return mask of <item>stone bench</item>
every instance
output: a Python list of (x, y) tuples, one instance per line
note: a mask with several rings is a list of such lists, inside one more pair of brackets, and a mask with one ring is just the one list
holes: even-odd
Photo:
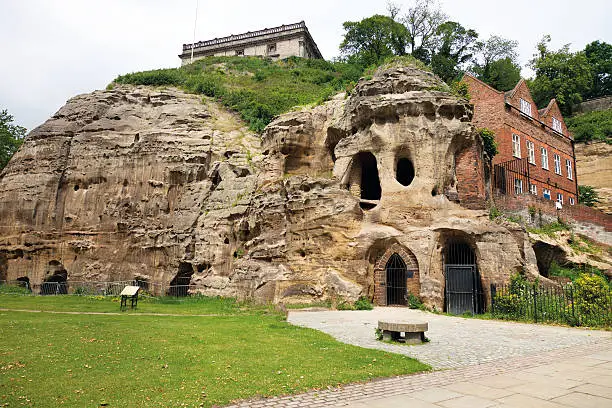
[[(382, 331), (383, 340), (387, 341), (391, 340), (411, 344), (419, 344), (425, 341), (425, 333), (428, 329), (428, 322), (408, 321), (378, 321), (378, 329)], [(404, 332), (404, 336), (400, 335)]]

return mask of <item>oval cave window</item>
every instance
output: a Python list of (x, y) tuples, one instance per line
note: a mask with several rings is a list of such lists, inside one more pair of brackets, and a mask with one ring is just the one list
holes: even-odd
[(396, 169), (396, 178), (398, 182), (404, 186), (409, 186), (412, 182), (414, 178), (415, 174), (414, 167), (411, 161), (407, 158), (401, 158), (397, 160)]

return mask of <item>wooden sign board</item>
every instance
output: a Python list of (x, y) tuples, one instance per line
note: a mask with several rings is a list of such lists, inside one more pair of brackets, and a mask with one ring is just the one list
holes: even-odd
[(120, 294), (120, 296), (133, 296), (137, 295), (137, 294), (140, 289), (140, 287), (138, 286), (126, 286), (122, 291)]

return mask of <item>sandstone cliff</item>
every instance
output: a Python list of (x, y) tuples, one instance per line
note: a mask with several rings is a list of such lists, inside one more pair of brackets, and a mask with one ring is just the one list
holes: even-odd
[(578, 179), (579, 185), (588, 185), (594, 187), (600, 196), (600, 201), (595, 207), (609, 214), (612, 214), (612, 146), (604, 142), (586, 144), (578, 142), (575, 146), (576, 162)]
[(485, 207), (485, 187), (473, 180), (482, 180), (482, 144), (470, 122), (473, 110), (468, 102), (443, 92), (440, 80), (426, 72), (406, 67), (379, 71), (371, 81), (362, 80), (348, 99), (341, 95), (322, 105), (281, 115), (267, 127), (262, 137), (249, 131), (240, 120), (211, 101), (176, 90), (123, 86), (73, 98), (53, 117), (30, 133), (24, 144), (0, 176), (0, 280), (27, 277), (35, 284), (64, 273), (70, 281), (146, 279), (157, 293), (171, 284), (190, 284), (190, 291), (213, 295), (249, 297), (267, 301), (301, 302), (341, 297), (353, 300), (363, 294), (382, 304), (389, 303), (388, 267), (394, 254), (401, 257), (409, 291), (420, 295), (428, 305), (443, 309), (445, 296), (445, 266), (461, 253), (477, 270), (486, 294), (489, 283), (502, 281), (520, 269), (537, 276), (537, 261), (526, 232), (517, 224), (491, 222)]

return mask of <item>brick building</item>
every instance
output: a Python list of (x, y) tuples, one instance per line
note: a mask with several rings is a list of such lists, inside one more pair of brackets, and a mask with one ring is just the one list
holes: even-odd
[(492, 187), (495, 194), (515, 196), (530, 194), (544, 200), (551, 200), (551, 210), (562, 206), (578, 204), (577, 181), (573, 139), (565, 124), (557, 103), (553, 98), (545, 108), (538, 111), (525, 81), (521, 79), (512, 91), (500, 92), (467, 73), (462, 79), (468, 86), (471, 101), (474, 105), (473, 123), (480, 128), (488, 128), (494, 132), (499, 152), (493, 159)]
[(268, 57), (274, 59), (281, 59), (293, 56), (307, 58), (322, 59), (322, 55), (307, 28), (304, 21), (297, 23), (235, 35), (198, 42), (194, 44), (184, 44), (182, 52), (179, 56), (183, 65), (190, 63), (192, 55), (194, 60), (210, 56), (255, 56)]

